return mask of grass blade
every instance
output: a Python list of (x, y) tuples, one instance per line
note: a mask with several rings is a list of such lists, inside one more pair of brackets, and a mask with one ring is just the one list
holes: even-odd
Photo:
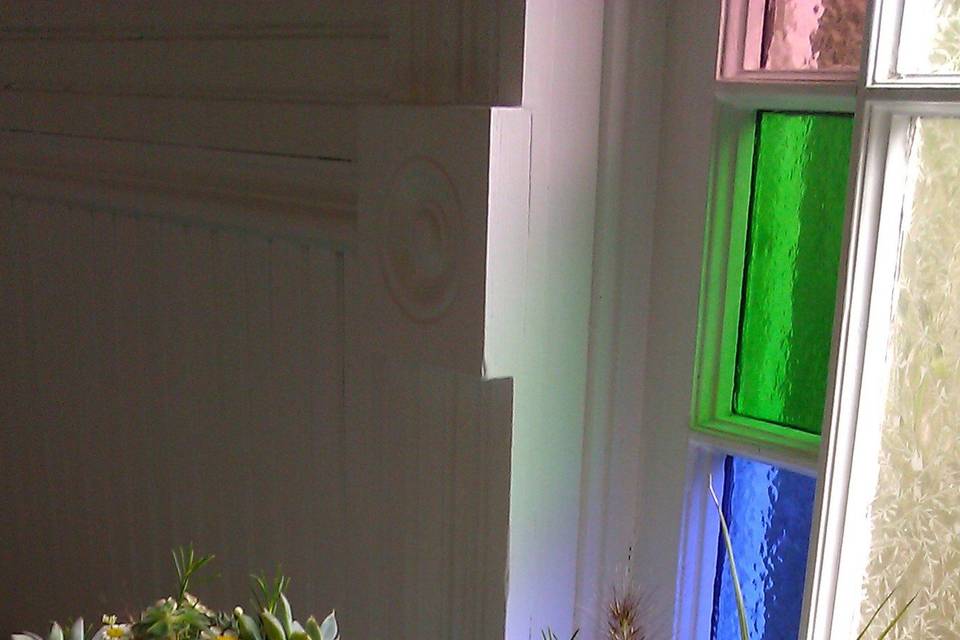
[(883, 640), (892, 630), (895, 626), (906, 613), (909, 608), (920, 594), (917, 593), (904, 605), (892, 621), (887, 626), (883, 631), (878, 638), (878, 640)]
[(709, 490), (717, 510), (723, 537), (726, 548), (735, 595), (739, 619), (740, 640), (750, 640), (749, 635), (749, 628), (741, 589), (736, 567), (732, 545), (727, 524), (723, 514), (720, 502), (714, 490), (711, 476), (708, 481)]
[(895, 588), (890, 591), (878, 606), (869, 619), (866, 624), (858, 635), (856, 640), (862, 640), (883, 608), (892, 597), (897, 589)]

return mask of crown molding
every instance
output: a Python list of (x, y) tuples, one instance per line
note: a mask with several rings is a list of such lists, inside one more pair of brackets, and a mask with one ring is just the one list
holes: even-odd
[(264, 12), (262, 3), (165, 0), (147, 6), (122, 3), (84, 4), (53, 14), (43, 2), (27, 1), (0, 14), (0, 84), (8, 91), (107, 96), (349, 104), (383, 104), (387, 103), (513, 105), (520, 101), (525, 0), (408, 0), (397, 2), (291, 2)]
[(30, 198), (56, 199), (140, 215), (177, 219), (220, 227), (238, 228), (272, 237), (282, 236), (311, 241), (320, 241), (348, 249), (354, 245), (357, 193), (354, 163), (348, 162), (263, 155), (165, 145), (142, 144), (29, 133), (0, 132), (0, 190)]

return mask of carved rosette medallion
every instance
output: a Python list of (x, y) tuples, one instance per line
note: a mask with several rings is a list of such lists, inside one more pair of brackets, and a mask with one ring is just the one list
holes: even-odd
[(381, 267), (391, 295), (401, 308), (416, 321), (431, 322), (443, 316), (457, 295), (460, 267), (462, 238), (461, 205), (449, 175), (435, 161), (419, 157), (408, 160), (394, 173), (386, 196), (380, 242)]

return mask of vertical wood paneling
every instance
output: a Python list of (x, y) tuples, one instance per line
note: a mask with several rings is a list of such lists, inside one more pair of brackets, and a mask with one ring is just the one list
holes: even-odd
[(482, 419), (485, 437), (483, 479), (485, 486), (485, 503), (482, 507), (485, 520), (481, 533), (482, 549), (479, 581), (481, 593), (479, 598), (482, 608), (481, 622), (475, 635), (479, 638), (500, 638), (504, 633), (506, 605), (508, 554), (509, 507), (511, 484), (513, 426), (513, 381), (509, 379), (489, 380), (483, 387), (483, 408)]
[[(365, 424), (383, 436), (379, 470), (384, 491), (367, 497), (374, 506), (373, 513), (363, 505), (348, 505), (349, 510), (358, 509), (379, 524), (379, 544), (383, 554), (380, 574), (375, 577), (387, 586), (378, 605), (391, 638), (491, 638), (503, 636), (506, 588), (505, 582), (512, 412), (512, 388), (509, 381), (489, 381), (432, 367), (378, 360), (366, 366), (371, 388), (377, 389), (372, 418)], [(355, 379), (349, 381), (354, 386), (366, 384)]]
[(312, 243), (154, 216), (137, 216), (3, 196), (0, 205), (0, 502), (7, 525), (0, 532), (0, 634), (43, 626), (53, 617), (131, 612), (174, 588), (169, 548), (189, 541), (220, 556), (210, 573), (220, 579), (197, 582), (195, 589), (215, 607), (248, 602), (248, 573), (281, 569), (293, 578), (290, 595), (300, 617), (335, 607), (351, 638), (490, 638), (503, 630), (511, 415), (510, 386), (379, 356), (348, 323), (352, 258)]
[(168, 549), (189, 541), (219, 554), (221, 580), (197, 588), (216, 604), (247, 602), (249, 571), (275, 571), (278, 562), (294, 577), (293, 596), (322, 612), (346, 575), (342, 568), (328, 573), (320, 568), (343, 563), (341, 481), (343, 324), (338, 257), (327, 248), (158, 218), (113, 214), (6, 196), (0, 202), (0, 380), (0, 500), (6, 525), (0, 535), (3, 594), (0, 633), (45, 625), (50, 618), (130, 611), (171, 591), (173, 574)]
[[(20, 203), (5, 194), (0, 201), (0, 268), (4, 276), (0, 280), (0, 325), (4, 332), (4, 339), (0, 341), (0, 377), (6, 393), (18, 397), (27, 397), (26, 346), (26, 307), (23, 269), (24, 263), (21, 218), (18, 214)], [(27, 510), (26, 493), (18, 489), (27, 485), (29, 477), (26, 471), (32, 463), (32, 453), (18, 437), (13, 428), (0, 428), (0, 451), (8, 452), (5, 457), (17, 456), (22, 463), (0, 468), (0, 490), (5, 498), (5, 508), (21, 514)], [(15, 566), (18, 555), (30, 552), (28, 530), (18, 522), (9, 520), (4, 528), (5, 543), (0, 545), (0, 566)], [(0, 402), (0, 424), (15, 425), (24, 422), (24, 403)], [(8, 602), (17, 586), (12, 581), (0, 581), (0, 597)]]
[[(344, 357), (342, 267), (342, 257), (311, 248), (306, 257), (307, 278), (304, 305), (307, 315), (305, 341), (321, 360), (331, 365), (320, 368), (313, 367), (307, 362), (308, 385), (306, 389), (311, 430), (309, 463), (315, 471), (314, 500), (309, 501), (309, 551), (307, 566), (316, 585), (317, 602), (331, 608), (343, 608), (343, 586), (348, 579), (345, 564), (340, 558), (344, 554), (346, 535), (344, 486), (347, 469), (344, 463), (343, 366)], [(341, 406), (341, 412), (334, 416), (324, 409), (330, 406)], [(337, 300), (324, 300), (324, 293), (337, 291)]]

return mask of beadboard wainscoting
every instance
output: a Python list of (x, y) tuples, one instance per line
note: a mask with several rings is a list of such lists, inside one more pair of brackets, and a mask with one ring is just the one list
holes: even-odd
[(0, 371), (6, 390), (0, 397), (0, 463), (5, 526), (0, 626), (6, 632), (75, 612), (130, 611), (167, 593), (175, 578), (168, 548), (190, 541), (221, 556), (197, 591), (222, 608), (248, 598), (248, 573), (281, 569), (292, 577), (292, 601), (319, 611), (336, 606), (344, 628), (363, 629), (365, 637), (386, 637), (394, 629), (414, 629), (431, 637), (491, 637), (503, 618), (512, 395), (510, 383), (406, 363), (377, 361), (349, 352), (344, 271), (354, 254), (322, 239), (180, 214), (167, 216), (162, 210), (120, 211), (6, 192), (0, 201)]

